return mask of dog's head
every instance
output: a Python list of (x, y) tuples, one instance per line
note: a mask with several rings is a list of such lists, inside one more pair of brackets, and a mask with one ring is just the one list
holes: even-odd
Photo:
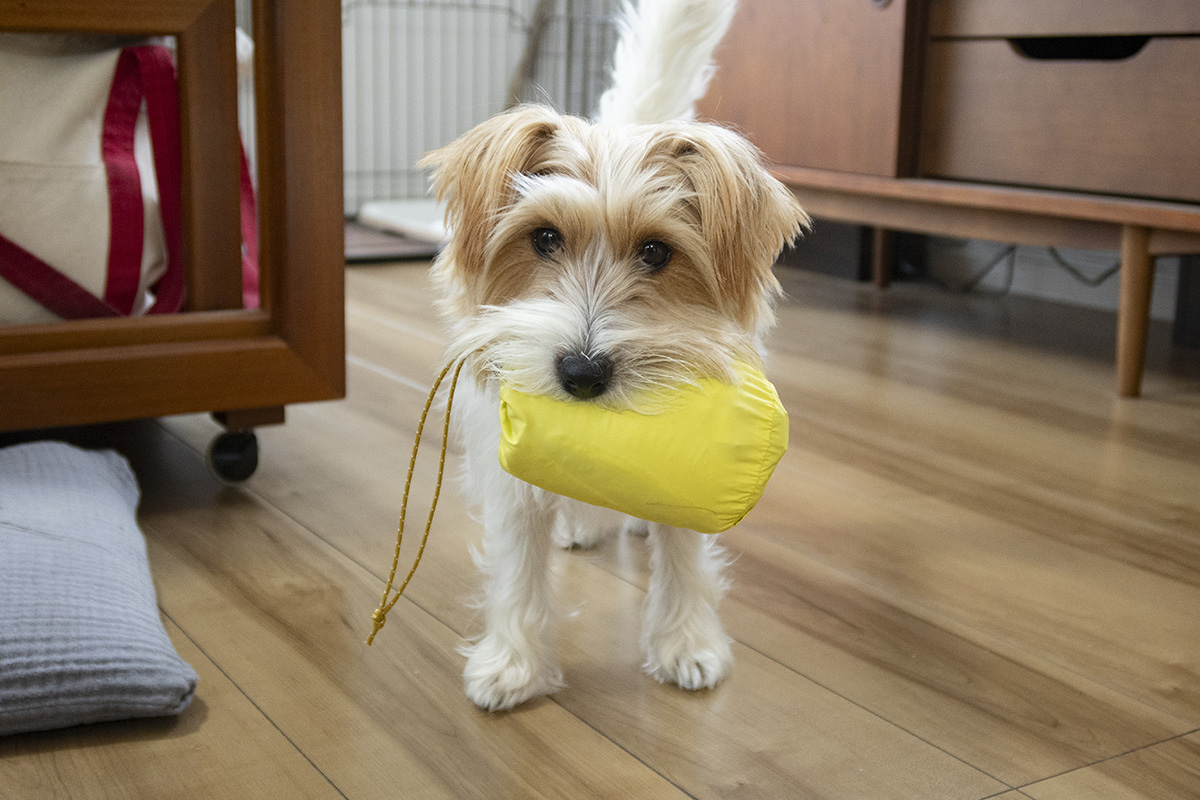
[(746, 140), (718, 126), (691, 122), (615, 127), (597, 125), (530, 105), (493, 118), (426, 158), (423, 164), (436, 167), (433, 186), (447, 209), (451, 239), (433, 268), (460, 350), (481, 352), (483, 375), (494, 374), (528, 392), (628, 403), (643, 390), (707, 375), (729, 377), (734, 359), (755, 361), (759, 339), (773, 321), (772, 305), (780, 289), (770, 269), (781, 249), (798, 235), (808, 219), (790, 192), (764, 170), (758, 152)]

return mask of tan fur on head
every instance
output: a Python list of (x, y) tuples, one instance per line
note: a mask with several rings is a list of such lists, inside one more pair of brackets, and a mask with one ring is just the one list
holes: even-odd
[(763, 169), (759, 152), (748, 141), (729, 130), (710, 124), (679, 122), (647, 127), (651, 137), (659, 138), (665, 151), (664, 170), (676, 169), (690, 187), (696, 223), (704, 236), (719, 289), (723, 310), (735, 317), (748, 330), (755, 330), (770, 313), (771, 302), (780, 290), (771, 269), (782, 248), (792, 243), (809, 224), (809, 218), (789, 191)]
[[(426, 158), (422, 165), (435, 166), (434, 188), (446, 206), (451, 238), (433, 270), (462, 348), (484, 351), (485, 366), (533, 389), (553, 392), (552, 368), (529, 363), (518, 327), (542, 326), (541, 336), (560, 339), (545, 350), (548, 361), (565, 352), (603, 351), (617, 360), (626, 384), (660, 382), (702, 372), (728, 376), (731, 358), (755, 359), (760, 336), (773, 323), (772, 304), (780, 289), (771, 271), (776, 255), (800, 233), (809, 220), (789, 191), (764, 170), (757, 150), (741, 137), (717, 126), (685, 121), (643, 126), (598, 126), (534, 105), (494, 117)], [(662, 270), (651, 270), (638, 258), (647, 241), (668, 244), (672, 258)], [(547, 227), (561, 234), (563, 248), (549, 256), (530, 244), (534, 232)]]
[(440, 270), (452, 269), (460, 274), (451, 280), (455, 296), (465, 293), (460, 299), (468, 308), (479, 304), (483, 297), (471, 291), (482, 277), (484, 270), (484, 251), (499, 213), (515, 200), (512, 186), (514, 177), (537, 168), (542, 150), (561, 126), (561, 116), (546, 107), (528, 106), (489, 119), (450, 144), (428, 154), (417, 165), (423, 167), (436, 166), (433, 183), (437, 199), (445, 204), (448, 225), (453, 235), (439, 259)]

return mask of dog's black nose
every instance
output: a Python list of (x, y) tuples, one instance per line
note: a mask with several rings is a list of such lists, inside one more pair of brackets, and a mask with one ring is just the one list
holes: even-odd
[(611, 359), (603, 355), (591, 357), (581, 354), (561, 356), (557, 363), (557, 372), (563, 389), (573, 396), (582, 399), (589, 399), (598, 396), (606, 391), (612, 378), (613, 366)]

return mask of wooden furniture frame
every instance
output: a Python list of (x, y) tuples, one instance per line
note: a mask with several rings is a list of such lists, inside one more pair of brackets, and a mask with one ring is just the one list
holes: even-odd
[[(1117, 390), (1122, 397), (1137, 397), (1141, 388), (1156, 256), (1200, 253), (1200, 208), (1192, 205), (925, 179), (899, 179), (781, 166), (774, 169), (776, 176), (790, 187), (813, 217), (894, 230), (1037, 245), (1120, 251), (1121, 259), (1116, 355)], [(878, 235), (873, 269), (876, 286), (884, 289), (890, 281), (890, 259), (879, 256), (882, 237)]]
[[(1119, 153), (1082, 151), (1071, 164), (1076, 179), (1094, 163), (1106, 167), (1102, 189), (1047, 181), (1054, 188), (1029, 188), (1003, 184), (1028, 182), (1029, 169), (1011, 178), (1002, 165), (983, 177), (971, 177), (977, 157), (939, 172), (945, 134), (962, 121), (955, 112), (931, 105), (930, 77), (933, 72), (943, 81), (957, 73), (954, 59), (942, 59), (940, 71), (931, 70), (927, 51), (935, 37), (977, 40), (1000, 36), (1106, 36), (1124, 33), (1200, 37), (1200, 19), (1191, 0), (1157, 0), (1150, 19), (1143, 8), (1115, 0), (1044, 3), (1039, 0), (743, 0), (730, 32), (717, 54), (719, 69), (699, 110), (704, 117), (737, 125), (777, 166), (774, 173), (793, 191), (814, 217), (875, 227), (874, 279), (882, 289), (890, 280), (889, 231), (904, 231), (1040, 245), (1120, 250), (1122, 263), (1116, 353), (1117, 389), (1121, 396), (1140, 395), (1155, 257), (1200, 253), (1200, 206), (1189, 193), (1179, 202), (1092, 193), (1125, 190), (1127, 183), (1109, 177), (1125, 165)], [(1184, 123), (1160, 156), (1144, 159), (1160, 167), (1127, 192), (1153, 196), (1164, 175), (1188, 191), (1196, 183), (1167, 172), (1195, 162), (1186, 143), (1193, 127)], [(1196, 69), (1192, 62), (1175, 58), (1170, 77), (1190, 91), (1153, 108), (1177, 112), (1173, 119), (1192, 119), (1195, 94), (1183, 70)], [(1067, 133), (1095, 124), (1089, 102), (1076, 103), (1081, 116), (1057, 121)], [(995, 155), (961, 132), (952, 141), (966, 142), (968, 156)], [(1020, 155), (1021, 137), (1011, 136), (1002, 153), (1011, 162)], [(1137, 122), (1166, 127), (1158, 117)], [(1002, 116), (1012, 109), (1005, 106), (991, 111)], [(991, 96), (974, 99), (985, 107)], [(1009, 102), (1022, 90), (1006, 93)]]
[(256, 0), (254, 7), (255, 73), (262, 310), (241, 310), (238, 131), (234, 0), (0, 0), (0, 27), (6, 30), (170, 35), (177, 37), (183, 162), (183, 208), (187, 311), (181, 314), (111, 320), (92, 320), (0, 328), (0, 430), (64, 426), (213, 410), (228, 427), (241, 428), (281, 421), (284, 404), (344, 397), (345, 371), (340, 4), (335, 0)]

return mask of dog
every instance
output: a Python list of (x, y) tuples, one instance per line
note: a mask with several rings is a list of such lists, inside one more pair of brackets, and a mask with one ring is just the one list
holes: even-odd
[[(593, 546), (604, 532), (622, 525), (611, 513), (536, 488), (504, 473), (497, 462), (499, 385), (502, 381), (522, 391), (618, 409), (633, 408), (654, 387), (675, 386), (707, 376), (734, 382), (734, 362), (761, 364), (764, 336), (774, 321), (773, 305), (781, 291), (771, 266), (809, 223), (794, 196), (764, 169), (760, 152), (731, 130), (693, 120), (693, 105), (706, 91), (713, 51), (735, 12), (731, 0), (643, 0), (625, 8), (611, 86), (602, 98), (595, 122), (531, 104), (498, 115), (426, 157), (436, 195), (445, 206), (450, 237), (431, 269), (456, 353), (469, 354), (455, 408), (465, 454), (464, 493), (482, 506), (483, 547), (475, 556), (483, 576), (483, 633), (465, 645), (464, 687), (469, 699), (485, 710), (503, 710), (565, 686), (553, 643), (558, 611), (550, 567), (553, 546)], [(718, 615), (726, 558), (712, 537), (659, 524), (626, 521), (625, 528), (649, 534), (652, 572), (644, 613), (645, 670), (655, 678), (692, 691), (714, 686), (731, 671), (733, 651)]]

